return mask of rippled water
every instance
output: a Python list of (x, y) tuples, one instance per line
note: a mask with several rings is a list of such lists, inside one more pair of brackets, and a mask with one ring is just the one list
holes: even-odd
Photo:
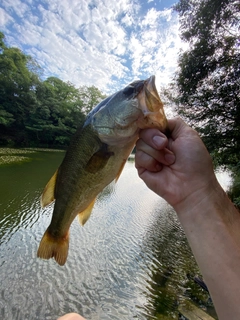
[[(77, 218), (73, 223), (71, 229), (69, 254), (67, 262), (62, 268), (52, 260), (46, 261), (36, 258), (37, 248), (43, 234), (51, 219), (52, 210), (51, 206), (44, 210), (40, 208), (39, 199), (42, 189), (60, 162), (63, 154), (57, 153), (38, 152), (29, 163), (0, 167), (0, 319), (54, 319), (68, 312), (78, 312), (88, 319), (112, 319), (177, 319), (177, 305), (180, 300), (189, 298), (186, 273), (198, 273), (195, 262), (174, 212), (168, 204), (149, 190), (139, 178), (132, 162), (128, 162), (118, 182), (107, 187), (99, 197), (94, 207), (91, 218), (84, 227), (79, 226)], [(161, 314), (167, 318), (160, 318)]]

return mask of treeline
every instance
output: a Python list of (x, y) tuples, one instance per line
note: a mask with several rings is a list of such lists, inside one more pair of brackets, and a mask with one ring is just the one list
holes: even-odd
[(181, 54), (179, 61), (179, 70), (175, 79), (176, 101), (178, 108), (178, 112), (188, 120), (199, 132), (202, 136), (205, 142), (219, 164), (228, 165), (235, 165), (239, 162), (240, 148), (240, 57), (239, 37), (240, 19), (239, 13), (240, 11), (240, 2), (233, 0), (180, 0), (175, 9), (179, 12), (181, 27), (181, 36), (184, 41), (188, 42), (190, 48)]
[(0, 145), (32, 147), (66, 147), (69, 143), (70, 138), (77, 128), (84, 120), (87, 113), (99, 102), (105, 97), (96, 86), (75, 88), (71, 83), (63, 81), (55, 77), (50, 77), (42, 82), (40, 75), (42, 71), (34, 60), (17, 48), (7, 46), (4, 41), (4, 34), (0, 32)]
[(178, 113), (199, 132), (212, 156), (216, 165), (222, 165), (231, 169), (234, 180), (231, 194), (236, 204), (240, 207), (240, 50), (239, 41), (240, 19), (240, 2), (233, 0), (181, 0), (174, 6), (180, 17), (180, 30), (182, 39), (190, 45), (187, 51), (181, 53), (179, 60), (179, 68), (177, 72), (171, 89), (172, 101), (176, 104)]

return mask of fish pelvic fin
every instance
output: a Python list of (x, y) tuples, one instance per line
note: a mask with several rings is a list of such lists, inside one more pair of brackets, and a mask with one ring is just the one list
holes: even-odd
[(86, 223), (90, 216), (96, 199), (95, 197), (91, 203), (90, 203), (86, 209), (78, 214), (78, 218), (80, 223), (82, 226)]
[(50, 234), (49, 230), (47, 229), (43, 236), (38, 249), (37, 253), (37, 257), (44, 259), (47, 259), (54, 258), (59, 265), (63, 266), (67, 260), (69, 244), (69, 230), (67, 233), (65, 237), (60, 238), (56, 238)]
[(55, 191), (56, 177), (57, 179), (58, 170), (57, 170), (49, 181), (45, 187), (43, 192), (41, 196), (41, 206), (44, 207), (48, 205), (55, 200), (54, 189)]

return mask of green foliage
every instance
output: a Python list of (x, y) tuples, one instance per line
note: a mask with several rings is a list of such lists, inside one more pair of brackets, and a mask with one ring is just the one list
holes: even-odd
[(181, 32), (182, 39), (189, 43), (189, 49), (181, 54), (179, 61), (179, 71), (176, 75), (175, 82), (175, 91), (177, 87), (177, 97), (174, 99), (178, 106), (178, 110), (181, 115), (187, 118), (190, 123), (198, 130), (211, 153), (217, 156), (217, 161), (218, 165), (236, 166), (239, 158), (240, 144), (240, 97), (239, 93), (240, 85), (240, 51), (239, 49), (240, 3), (234, 0), (181, 0), (175, 7), (180, 16)]
[(4, 145), (29, 146), (64, 147), (68, 145), (70, 138), (76, 130), (78, 126), (82, 124), (87, 113), (99, 102), (105, 97), (95, 86), (75, 88), (71, 83), (63, 81), (55, 77), (50, 77), (42, 82), (40, 78), (41, 70), (38, 65), (30, 56), (26, 55), (17, 48), (7, 47), (4, 42), (4, 35), (0, 31), (0, 144)]
[(236, 167), (235, 165), (232, 176), (233, 180), (230, 190), (228, 192), (229, 197), (231, 198), (237, 208), (240, 209), (240, 163), (239, 161)]
[(93, 86), (90, 87), (84, 86), (80, 88), (79, 87), (79, 91), (81, 99), (83, 103), (83, 110), (85, 114), (88, 114), (94, 107), (95, 106), (107, 96), (105, 95), (103, 95), (99, 89), (97, 87)]

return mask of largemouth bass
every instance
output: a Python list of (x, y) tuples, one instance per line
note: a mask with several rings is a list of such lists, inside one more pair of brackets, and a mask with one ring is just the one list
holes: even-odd
[(51, 223), (44, 234), (39, 246), (37, 256), (44, 259), (54, 258), (59, 265), (64, 265), (67, 259), (69, 244), (69, 231), (71, 223), (77, 215), (82, 225), (87, 221), (91, 213), (96, 198), (101, 191), (111, 182), (118, 179), (125, 164), (138, 138), (139, 130), (152, 127), (165, 131), (167, 127), (167, 121), (160, 98), (155, 87), (155, 77), (152, 76), (146, 80), (139, 80), (131, 83), (123, 89), (108, 97), (96, 106), (88, 115), (83, 125), (77, 131), (72, 140), (64, 158), (60, 166), (46, 186), (41, 197), (42, 208), (55, 201)]

